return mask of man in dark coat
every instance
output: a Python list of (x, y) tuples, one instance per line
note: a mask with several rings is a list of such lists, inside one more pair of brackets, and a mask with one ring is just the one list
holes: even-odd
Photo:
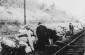
[(47, 28), (44, 26), (43, 25), (39, 25), (37, 28), (36, 32), (38, 39), (37, 45), (39, 49), (44, 49), (45, 45), (49, 45), (49, 41)]

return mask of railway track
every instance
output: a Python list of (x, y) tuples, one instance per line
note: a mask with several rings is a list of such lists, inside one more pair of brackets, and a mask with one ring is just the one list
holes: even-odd
[[(84, 54), (85, 41), (84, 40), (85, 39), (84, 35), (85, 36), (85, 32), (82, 33), (80, 33), (81, 35), (78, 34), (78, 35), (75, 35), (75, 36), (78, 36), (71, 41), (71, 42), (68, 43), (67, 45), (66, 45), (54, 53), (53, 55), (83, 55)], [(78, 35), (79, 35), (79, 36)]]

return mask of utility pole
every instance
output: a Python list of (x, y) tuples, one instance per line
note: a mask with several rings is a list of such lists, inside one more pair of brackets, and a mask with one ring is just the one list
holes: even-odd
[(24, 0), (24, 25), (26, 25), (26, 0)]

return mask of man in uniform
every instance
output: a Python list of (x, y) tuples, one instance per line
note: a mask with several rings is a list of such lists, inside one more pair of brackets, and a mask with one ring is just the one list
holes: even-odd
[(74, 30), (74, 28), (71, 22), (69, 25), (70, 32), (73, 36), (74, 32), (73, 33)]

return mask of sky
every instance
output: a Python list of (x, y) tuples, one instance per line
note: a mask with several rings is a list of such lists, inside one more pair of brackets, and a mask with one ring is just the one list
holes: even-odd
[(49, 6), (50, 5), (53, 3), (55, 4), (58, 9), (66, 11), (66, 13), (77, 18), (77, 19), (83, 23), (85, 23), (85, 0), (37, 0), (41, 3), (44, 2), (45, 3)]

